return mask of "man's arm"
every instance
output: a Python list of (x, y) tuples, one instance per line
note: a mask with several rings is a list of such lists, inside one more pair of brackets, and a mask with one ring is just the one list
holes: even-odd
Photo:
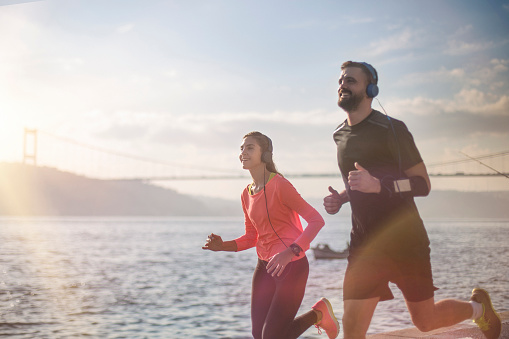
[(431, 184), (429, 176), (425, 165), (424, 162), (420, 162), (414, 166), (403, 172), (407, 175), (406, 176), (410, 178), (410, 177), (419, 176), (423, 178), (426, 182), (428, 189), (428, 193), (430, 192), (431, 188)]
[(352, 190), (356, 190), (365, 193), (375, 193), (384, 194), (390, 196), (394, 194), (398, 194), (410, 196), (425, 196), (429, 194), (431, 187), (430, 179), (425, 166), (423, 162), (421, 162), (405, 171), (406, 178), (394, 179), (390, 177), (379, 179), (373, 176), (364, 168), (360, 164), (355, 163), (356, 170), (349, 173), (348, 182)]

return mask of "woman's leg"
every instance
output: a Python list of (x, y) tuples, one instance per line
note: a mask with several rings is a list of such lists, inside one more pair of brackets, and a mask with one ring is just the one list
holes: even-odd
[(276, 285), (275, 293), (266, 318), (263, 330), (263, 339), (269, 339), (296, 338), (304, 332), (317, 321), (317, 314), (312, 310), (296, 318), (295, 318), (304, 296), (309, 270), (308, 259), (305, 257), (288, 265), (280, 278), (274, 278)]
[(263, 339), (262, 334), (264, 326), (272, 301), (276, 288), (275, 280), (268, 274), (265, 267), (266, 263), (259, 259), (253, 275), (252, 285), (251, 306), (252, 334), (254, 339)]

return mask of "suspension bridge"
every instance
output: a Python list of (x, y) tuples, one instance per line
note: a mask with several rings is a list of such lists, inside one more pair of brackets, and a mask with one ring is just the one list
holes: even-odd
[[(240, 174), (231, 170), (216, 168), (206, 168), (175, 162), (170, 162), (116, 151), (83, 143), (73, 139), (56, 135), (45, 131), (25, 128), (23, 152), (23, 163), (39, 166), (53, 167), (65, 171), (93, 178), (113, 180), (134, 180), (147, 182), (158, 181), (201, 180), (221, 180), (246, 179), (247, 175)], [(426, 164), (430, 176), (440, 178), (458, 177), (463, 178), (481, 177), (490, 178), (509, 178), (509, 150), (505, 151), (474, 156), (463, 153), (462, 158), (446, 161)], [(321, 178), (338, 177), (339, 173), (336, 171), (328, 173), (284, 173), (288, 178)], [(202, 174), (206, 170), (207, 174)]]

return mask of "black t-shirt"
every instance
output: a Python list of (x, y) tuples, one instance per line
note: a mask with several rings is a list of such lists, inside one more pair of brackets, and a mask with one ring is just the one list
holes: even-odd
[(373, 176), (379, 179), (389, 178), (396, 179), (403, 177), (404, 171), (420, 163), (422, 159), (411, 134), (404, 123), (400, 120), (389, 118), (378, 111), (373, 110), (367, 118), (355, 125), (349, 126), (346, 121), (337, 128), (333, 134), (337, 147), (337, 154), (338, 164), (344, 180), (352, 211), (351, 249), (355, 250), (361, 247), (395, 256), (408, 255), (412, 256), (413, 248), (418, 247), (417, 252), (429, 246), (428, 238), (413, 198), (404, 198), (398, 195), (388, 197), (380, 194), (366, 193), (351, 190), (348, 184), (348, 172), (356, 170), (354, 163), (357, 162)]

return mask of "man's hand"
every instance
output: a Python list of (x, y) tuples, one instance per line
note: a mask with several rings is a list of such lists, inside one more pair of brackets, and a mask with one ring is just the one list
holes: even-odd
[(371, 176), (369, 172), (359, 164), (356, 161), (355, 166), (357, 170), (349, 172), (348, 183), (351, 189), (365, 193), (379, 193), (381, 190), (381, 185), (379, 179), (375, 178), (376, 177)]
[(331, 194), (325, 197), (323, 205), (324, 205), (325, 209), (328, 214), (336, 214), (340, 209), (342, 205), (342, 201), (339, 193), (334, 189), (330, 186), (329, 185), (329, 190)]

